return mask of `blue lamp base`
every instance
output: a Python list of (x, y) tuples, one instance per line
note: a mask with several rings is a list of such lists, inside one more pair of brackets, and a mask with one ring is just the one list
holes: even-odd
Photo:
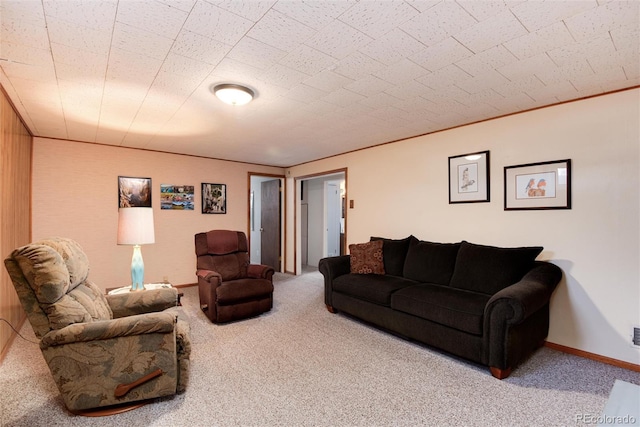
[(141, 248), (140, 245), (135, 245), (134, 247), (131, 266), (131, 276), (132, 282), (131, 291), (137, 291), (144, 290), (144, 264), (141, 252)]

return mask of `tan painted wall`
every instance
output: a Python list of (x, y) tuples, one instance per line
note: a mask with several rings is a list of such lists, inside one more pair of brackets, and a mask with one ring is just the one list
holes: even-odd
[[(640, 198), (640, 90), (635, 89), (511, 116), (356, 152), (290, 168), (287, 181), (289, 217), (294, 219), (293, 178), (348, 167), (347, 198), (354, 200), (355, 208), (347, 211), (347, 243), (365, 242), (373, 235), (402, 238), (412, 233), (420, 239), (443, 242), (466, 240), (482, 244), (507, 246), (540, 245), (546, 247), (540, 258), (556, 263), (564, 270), (565, 276), (552, 298), (549, 341), (631, 363), (640, 364), (640, 350), (630, 346), (631, 326), (640, 324)], [(573, 209), (569, 210), (543, 211), (503, 211), (503, 166), (572, 158)], [(490, 203), (448, 204), (448, 157), (490, 149), (490, 167), (491, 199)], [(293, 271), (293, 224), (288, 224), (288, 237), (287, 271)]]
[[(17, 247), (27, 244), (30, 238), (30, 222), (31, 148), (32, 138), (28, 131), (22, 123), (5, 96), (4, 91), (0, 91), (0, 185), (1, 189), (0, 222), (1, 259), (3, 260)], [(10, 278), (3, 264), (0, 268), (0, 317), (12, 324), (15, 328), (19, 328), (24, 319), (25, 315)], [(0, 321), (0, 362), (15, 334), (6, 323)]]
[[(131, 246), (120, 246), (116, 244), (118, 216), (118, 176), (152, 177), (152, 197), (156, 244), (142, 246), (142, 251), (145, 267), (145, 282), (159, 282), (166, 276), (174, 284), (196, 283), (195, 271), (194, 233), (214, 229), (232, 229), (248, 232), (248, 172), (283, 174), (282, 169), (241, 163), (91, 144), (41, 138), (35, 138), (33, 160), (33, 240), (53, 236), (64, 236), (77, 240), (88, 255), (91, 265), (90, 278), (101, 288), (125, 286), (130, 284)], [(160, 210), (160, 184), (195, 185), (195, 209), (191, 211)], [(201, 187), (202, 182), (227, 184), (227, 214), (201, 214)]]

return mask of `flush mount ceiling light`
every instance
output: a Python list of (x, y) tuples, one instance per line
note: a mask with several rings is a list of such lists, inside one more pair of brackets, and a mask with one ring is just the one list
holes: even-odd
[(254, 98), (254, 92), (247, 87), (235, 84), (218, 84), (213, 89), (214, 94), (222, 101), (228, 104), (240, 106), (248, 103)]

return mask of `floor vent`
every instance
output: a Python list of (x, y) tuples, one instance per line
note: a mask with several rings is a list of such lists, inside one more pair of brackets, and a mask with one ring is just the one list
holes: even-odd
[(633, 346), (640, 348), (640, 327), (638, 326), (636, 326), (632, 328), (632, 342)]

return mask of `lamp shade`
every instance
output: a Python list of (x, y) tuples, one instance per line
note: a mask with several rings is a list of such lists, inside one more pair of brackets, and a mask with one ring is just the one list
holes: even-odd
[(117, 245), (136, 245), (151, 244), (155, 243), (153, 209), (148, 207), (131, 207), (129, 208), (120, 208), (119, 211)]

